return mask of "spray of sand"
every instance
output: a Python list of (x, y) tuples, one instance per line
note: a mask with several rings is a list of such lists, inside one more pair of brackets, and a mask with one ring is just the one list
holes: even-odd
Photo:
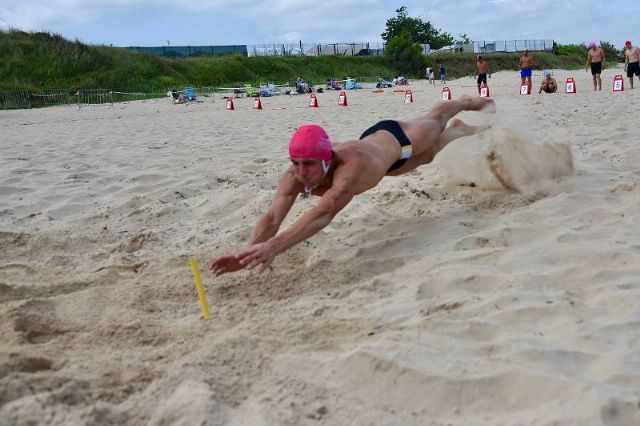
[(457, 183), (473, 184), (478, 187), (492, 189), (502, 188), (534, 196), (548, 191), (557, 178), (571, 174), (573, 170), (573, 161), (569, 143), (553, 138), (548, 135), (535, 135), (524, 129), (517, 130), (503, 124), (493, 126), (483, 133), (463, 138), (447, 146), (437, 158), (437, 163), (443, 171), (445, 178)]

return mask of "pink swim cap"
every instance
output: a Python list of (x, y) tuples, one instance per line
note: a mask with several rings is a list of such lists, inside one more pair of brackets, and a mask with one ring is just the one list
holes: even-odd
[(589, 44), (589, 48), (596, 48), (597, 46), (595, 42), (593, 41), (592, 40)]
[(627, 40), (625, 43), (625, 46), (630, 46), (632, 45), (631, 41)]
[(328, 135), (322, 127), (317, 125), (303, 125), (298, 128), (292, 137), (289, 146), (289, 154), (290, 158), (307, 158), (328, 161), (332, 159), (332, 153), (331, 142)]

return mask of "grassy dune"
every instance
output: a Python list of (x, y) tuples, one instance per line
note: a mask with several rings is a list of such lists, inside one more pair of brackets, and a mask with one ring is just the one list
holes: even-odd
[[(323, 84), (327, 78), (333, 76), (340, 79), (350, 76), (362, 79), (373, 80), (378, 77), (388, 77), (398, 73), (389, 59), (385, 57), (244, 57), (238, 55), (219, 57), (205, 57), (182, 59), (165, 58), (114, 47), (84, 44), (78, 41), (70, 41), (58, 35), (46, 32), (25, 32), (17, 30), (0, 31), (0, 91), (25, 89), (31, 92), (47, 89), (64, 89), (72, 93), (80, 89), (106, 88), (126, 92), (164, 93), (171, 87), (197, 86), (223, 86), (272, 81), (277, 83), (292, 82), (298, 75), (317, 84)], [(424, 66), (434, 66), (440, 61), (445, 64), (449, 79), (475, 74), (475, 55), (470, 53), (448, 53), (424, 57)], [(552, 55), (534, 52), (539, 68), (580, 68), (584, 63), (586, 52), (578, 48), (569, 50), (566, 55)], [(493, 72), (506, 69), (517, 69), (518, 53), (497, 53), (485, 56)], [(423, 78), (424, 73), (422, 67), (406, 78)]]

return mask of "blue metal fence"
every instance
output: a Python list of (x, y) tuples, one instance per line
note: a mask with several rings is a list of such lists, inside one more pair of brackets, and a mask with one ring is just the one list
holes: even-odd
[(234, 54), (239, 54), (243, 56), (248, 56), (247, 47), (246, 45), (225, 45), (223, 46), (169, 46), (147, 47), (141, 47), (137, 46), (125, 47), (125, 49), (147, 53), (162, 56), (174, 58), (194, 57), (205, 56), (218, 56)]

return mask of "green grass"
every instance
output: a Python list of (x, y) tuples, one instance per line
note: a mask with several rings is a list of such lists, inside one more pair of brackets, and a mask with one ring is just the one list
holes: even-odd
[[(348, 76), (373, 81), (378, 77), (391, 77), (398, 72), (389, 59), (383, 56), (377, 57), (245, 57), (237, 55), (218, 57), (203, 57), (183, 59), (171, 59), (114, 47), (95, 45), (86, 45), (78, 41), (70, 41), (58, 35), (47, 32), (26, 32), (14, 29), (6, 31), (0, 29), (0, 91), (25, 89), (33, 93), (47, 89), (63, 89), (72, 94), (81, 89), (93, 89), (106, 88), (122, 92), (136, 92), (164, 94), (171, 88), (214, 86), (235, 86), (247, 83), (255, 85), (269, 81), (277, 83), (293, 82), (299, 76), (316, 84), (323, 84), (329, 76), (342, 79)], [(426, 56), (423, 61), (425, 66), (435, 66), (440, 60), (446, 66), (448, 80), (475, 74), (475, 55), (471, 53), (447, 53)], [(559, 68), (570, 69), (583, 67), (586, 59), (585, 46), (570, 46), (564, 55), (552, 55), (534, 52), (538, 69)], [(493, 72), (501, 70), (516, 70), (519, 54), (497, 53), (485, 56)], [(405, 76), (409, 78), (425, 78), (423, 67)]]

